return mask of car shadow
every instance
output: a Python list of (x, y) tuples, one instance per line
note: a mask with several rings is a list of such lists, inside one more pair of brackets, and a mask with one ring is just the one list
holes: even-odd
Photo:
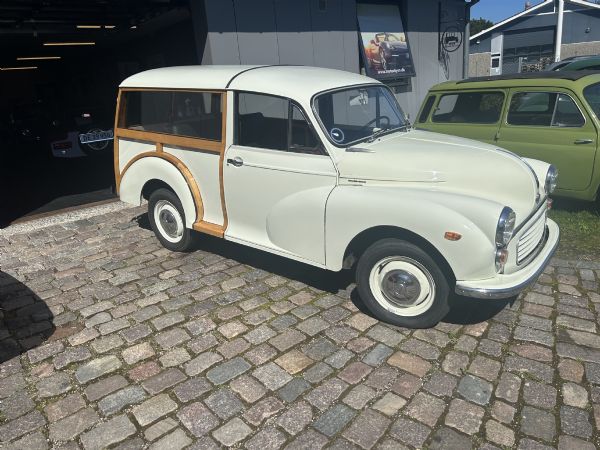
[(45, 302), (25, 285), (7, 273), (0, 271), (0, 364), (13, 358), (44, 343), (54, 332), (53, 315)]
[[(366, 315), (373, 316), (362, 301), (354, 284), (354, 278), (352, 270), (343, 270), (339, 272), (332, 272), (286, 258), (204, 234), (197, 250), (214, 254), (293, 280), (298, 281), (320, 290), (334, 294), (344, 291), (349, 293), (350, 299), (357, 308)], [(513, 304), (517, 297), (505, 300), (481, 300), (451, 294), (449, 298), (450, 311), (441, 322), (462, 325), (477, 324), (490, 319), (508, 306)], [(142, 214), (133, 219), (142, 229), (151, 230), (147, 214)]]

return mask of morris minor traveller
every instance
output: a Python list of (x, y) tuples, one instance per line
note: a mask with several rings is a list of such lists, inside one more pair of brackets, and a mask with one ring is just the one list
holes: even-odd
[(115, 126), (115, 172), (120, 200), (137, 206), (147, 200), (150, 223), (159, 241), (172, 251), (191, 251), (201, 232), (332, 271), (354, 268), (359, 296), (376, 318), (405, 327), (431, 327), (441, 320), (449, 310), (448, 299), (453, 293), (481, 299), (513, 297), (538, 278), (558, 246), (559, 227), (547, 217), (548, 199), (556, 184), (556, 170), (545, 162), (523, 159), (505, 150), (478, 142), (412, 129), (391, 90), (379, 82), (357, 74), (321, 68), (290, 66), (197, 66), (154, 69), (131, 76), (120, 85)]

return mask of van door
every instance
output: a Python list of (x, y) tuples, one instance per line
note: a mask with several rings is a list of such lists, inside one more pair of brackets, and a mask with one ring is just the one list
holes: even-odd
[(499, 127), (505, 100), (505, 93), (501, 90), (493, 90), (475, 91), (470, 90), (458, 92), (448, 92), (440, 95), (429, 123), (419, 124), (420, 128), (442, 133), (459, 136), (484, 142), (494, 144)]
[(559, 191), (583, 191), (590, 185), (597, 144), (597, 134), (594, 124), (574, 94), (564, 89), (546, 88), (519, 88), (511, 89), (509, 106), (499, 134), (498, 145), (522, 156), (540, 160), (554, 164), (559, 170)]
[(225, 152), (224, 187), (228, 223), (225, 238), (320, 265), (325, 264), (325, 208), (327, 199), (336, 184), (338, 172), (304, 113), (300, 108), (288, 99), (269, 95), (236, 92), (234, 120), (235, 125), (234, 142)]

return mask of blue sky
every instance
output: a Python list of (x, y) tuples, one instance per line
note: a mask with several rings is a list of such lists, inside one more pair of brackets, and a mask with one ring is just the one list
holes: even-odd
[[(513, 15), (524, 10), (525, 0), (481, 0), (478, 4), (473, 7), (471, 13), (471, 18), (478, 18), (482, 17), (496, 23)], [(530, 0), (532, 5), (540, 4), (543, 0)]]

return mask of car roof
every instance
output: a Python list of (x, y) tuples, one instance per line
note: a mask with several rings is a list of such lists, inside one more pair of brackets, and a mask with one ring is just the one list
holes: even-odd
[(351, 85), (380, 83), (375, 80), (359, 74), (339, 70), (306, 66), (276, 65), (251, 66), (247, 65), (198, 65), (196, 66), (184, 66), (168, 67), (149, 70), (130, 76), (121, 83), (120, 88), (198, 89), (213, 90), (231, 89), (260, 92), (269, 94), (301, 99), (309, 99), (316, 93), (323, 91)]
[(600, 82), (600, 71), (561, 71), (535, 72), (503, 75), (472, 78), (457, 81), (445, 82), (435, 86), (430, 90), (459, 90), (477, 88), (523, 87), (544, 86), (571, 87), (575, 84), (587, 85), (593, 83)]
[(600, 62), (600, 56), (594, 56), (569, 62), (564, 66), (564, 70), (582, 70), (589, 66), (597, 66)]

